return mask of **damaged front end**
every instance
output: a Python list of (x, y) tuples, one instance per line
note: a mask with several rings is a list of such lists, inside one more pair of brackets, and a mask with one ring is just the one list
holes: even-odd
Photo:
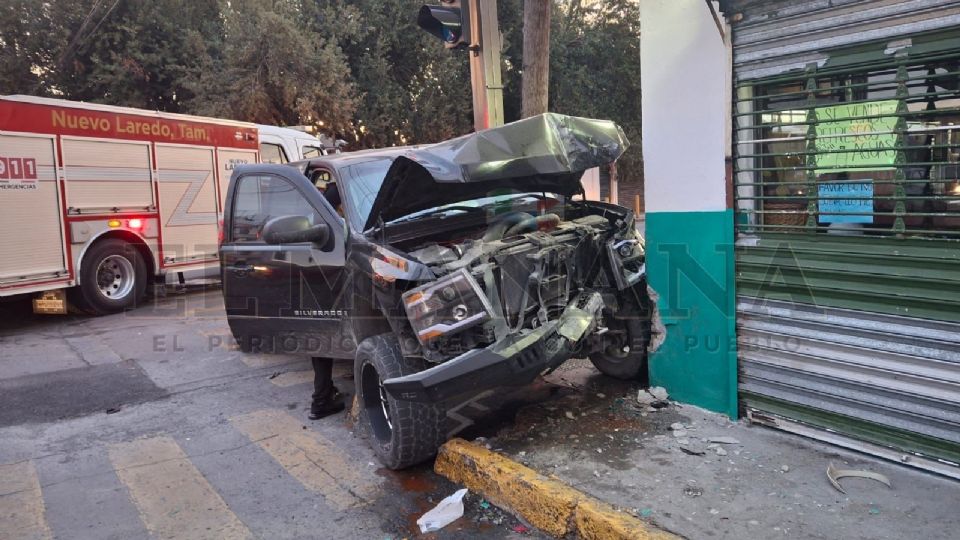
[(404, 333), (416, 338), (416, 351), (408, 347), (405, 353), (421, 356), (434, 366), (415, 374), (384, 380), (384, 388), (397, 399), (433, 403), (499, 386), (526, 384), (570, 358), (612, 354), (642, 362), (649, 334), (643, 241), (636, 233), (631, 212), (614, 205), (575, 201), (540, 220), (537, 227), (514, 229), (503, 221), (522, 223), (530, 217), (514, 218), (509, 213), (473, 234), (479, 237), (458, 242), (430, 242), (410, 251), (408, 256), (437, 278), (404, 291), (400, 298), (405, 312)]
[(556, 367), (571, 357), (579, 348), (580, 340), (597, 326), (603, 307), (603, 300), (597, 292), (582, 293), (557, 319), (526, 333), (512, 333), (484, 348), (473, 349), (435, 367), (410, 375), (384, 381), (385, 389), (398, 399), (422, 402), (436, 402), (493, 387), (525, 384), (543, 372)]
[(431, 367), (419, 372), (383, 381), (383, 387), (396, 399), (418, 402), (436, 402), (498, 386), (525, 384), (574, 356), (590, 357), (598, 367), (613, 366), (613, 375), (627, 377), (640, 371), (649, 337), (649, 304), (646, 293), (644, 247), (630, 210), (613, 204), (582, 200), (580, 179), (585, 169), (612, 163), (628, 145), (621, 130), (611, 122), (547, 115), (413, 151), (394, 160), (367, 219), (368, 236), (379, 236), (394, 252), (409, 260), (411, 279), (399, 276), (395, 283), (405, 317), (390, 324), (401, 337), (404, 355), (423, 358)]

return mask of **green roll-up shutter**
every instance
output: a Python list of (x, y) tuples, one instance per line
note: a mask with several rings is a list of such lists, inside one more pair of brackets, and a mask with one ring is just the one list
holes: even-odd
[[(754, 61), (735, 65), (734, 149), (737, 247), (738, 335), (741, 404), (747, 415), (759, 421), (866, 450), (960, 478), (960, 278), (960, 27), (935, 33), (915, 34), (843, 48), (812, 49), (793, 44), (818, 59), (800, 68), (772, 74)], [(752, 55), (772, 66), (777, 58), (750, 50)]]

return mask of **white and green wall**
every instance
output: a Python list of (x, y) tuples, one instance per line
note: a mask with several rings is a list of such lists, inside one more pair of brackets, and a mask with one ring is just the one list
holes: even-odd
[(658, 305), (666, 330), (666, 340), (650, 359), (651, 384), (664, 386), (675, 399), (733, 416), (737, 415), (737, 365), (735, 319), (733, 212), (728, 203), (727, 158), (730, 146), (729, 137), (731, 92), (729, 49), (723, 35), (723, 18), (714, 16), (704, 0), (642, 0), (641, 11), (643, 144), (646, 212), (647, 267), (649, 283), (659, 295)]

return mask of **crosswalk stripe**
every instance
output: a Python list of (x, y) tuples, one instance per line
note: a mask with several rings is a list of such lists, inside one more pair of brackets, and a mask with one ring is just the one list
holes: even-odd
[(253, 538), (250, 532), (192, 463), (174, 439), (166, 435), (110, 445), (109, 456), (120, 479), (126, 485), (148, 531), (154, 536), (164, 538)]
[(281, 387), (287, 387), (312, 382), (314, 374), (312, 370), (306, 370), (304, 371), (298, 371), (284, 372), (269, 380), (275, 385)]
[(376, 495), (379, 483), (375, 474), (364, 466), (360, 468), (344, 459), (344, 451), (317, 433), (304, 428), (302, 423), (284, 411), (270, 409), (257, 411), (231, 418), (231, 422), (248, 437), (255, 442), (294, 477), (309, 490), (320, 493), (331, 505), (340, 510), (365, 504)]
[(45, 506), (34, 462), (29, 460), (0, 466), (0, 539), (37, 540), (53, 538), (45, 517)]

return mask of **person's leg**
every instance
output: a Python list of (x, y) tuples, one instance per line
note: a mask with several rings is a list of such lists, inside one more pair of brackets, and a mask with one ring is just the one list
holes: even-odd
[(332, 372), (333, 360), (329, 358), (313, 357), (312, 361), (314, 372), (314, 391), (312, 399), (310, 419), (318, 419), (343, 410), (345, 408), (342, 397), (334, 385), (332, 379)]

